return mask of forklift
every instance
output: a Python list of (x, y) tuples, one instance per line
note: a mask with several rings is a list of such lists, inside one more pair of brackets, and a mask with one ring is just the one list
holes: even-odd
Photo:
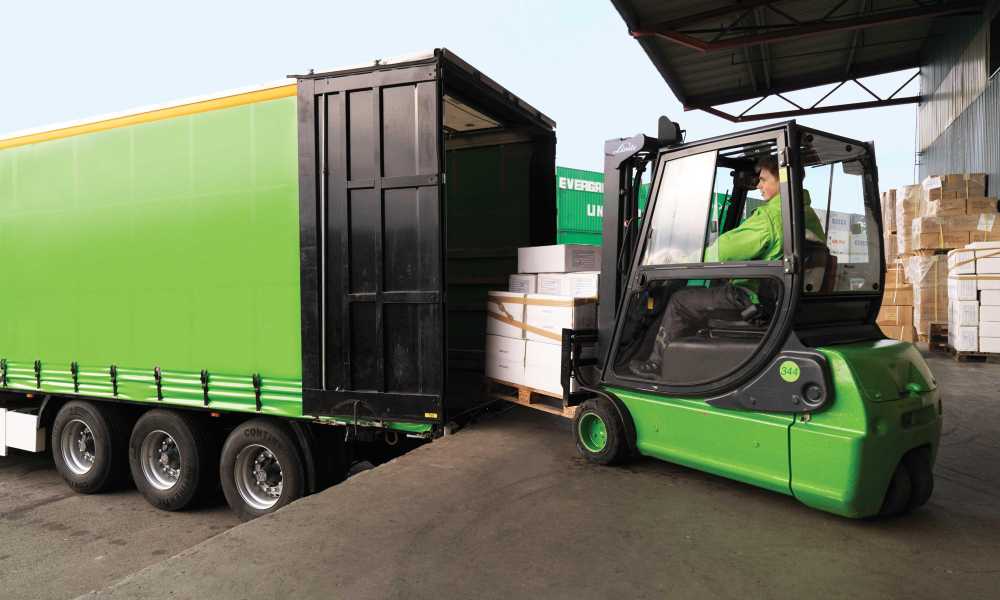
[[(679, 125), (661, 116), (658, 135), (615, 139), (605, 143), (604, 241), (597, 330), (563, 330), (562, 378), (566, 404), (577, 406), (573, 430), (578, 453), (595, 464), (618, 464), (636, 455), (654, 457), (792, 496), (808, 506), (849, 518), (902, 515), (924, 504), (933, 492), (933, 468), (942, 428), (942, 403), (935, 379), (915, 345), (886, 338), (875, 323), (882, 301), (885, 265), (874, 145), (786, 122), (689, 143)], [(739, 227), (750, 215), (762, 159), (778, 167), (779, 193), (781, 246), (779, 259), (720, 261), (710, 251), (718, 237)], [(631, 365), (649, 354), (675, 295), (692, 289), (735, 285), (753, 290), (753, 302), (741, 310), (713, 307), (667, 344), (654, 371), (637, 372)], [(646, 211), (640, 215), (637, 191), (648, 168), (652, 187)], [(809, 216), (817, 214), (826, 234), (818, 238), (805, 227)], [(849, 214), (831, 210), (831, 204), (846, 200), (857, 210)]]

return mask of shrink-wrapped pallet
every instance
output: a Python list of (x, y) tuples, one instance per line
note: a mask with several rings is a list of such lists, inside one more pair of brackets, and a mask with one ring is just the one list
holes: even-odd
[(920, 216), (923, 196), (923, 188), (919, 185), (902, 186), (896, 190), (895, 205), (895, 219), (897, 235), (897, 255), (904, 255), (912, 254), (913, 248), (911, 241), (911, 223), (913, 219)]
[(947, 257), (943, 255), (933, 255), (925, 256), (920, 255), (910, 257), (907, 261), (907, 273), (913, 286), (914, 322), (918, 335), (924, 336), (928, 335), (930, 322), (946, 322), (949, 316), (948, 299), (948, 270)]
[(883, 231), (887, 234), (893, 233), (897, 230), (896, 223), (896, 189), (890, 189), (881, 193), (883, 227)]

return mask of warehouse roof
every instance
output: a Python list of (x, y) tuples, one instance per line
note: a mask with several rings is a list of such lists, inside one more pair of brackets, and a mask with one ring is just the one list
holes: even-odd
[[(921, 50), (928, 37), (932, 20), (982, 12), (982, 0), (671, 0), (611, 0), (629, 28), (685, 109), (700, 109), (737, 121), (781, 117), (917, 101), (917, 96), (897, 97), (900, 90), (885, 99), (865, 88), (856, 79), (919, 67)], [(858, 84), (874, 97), (872, 101), (831, 106), (818, 103), (811, 106), (799, 105), (782, 96), (791, 110), (777, 113), (735, 115), (717, 109), (720, 104), (765, 97), (826, 84)]]

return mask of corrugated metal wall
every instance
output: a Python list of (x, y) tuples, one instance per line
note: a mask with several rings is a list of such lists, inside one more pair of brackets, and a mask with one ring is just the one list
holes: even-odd
[(927, 175), (960, 172), (984, 172), (990, 175), (989, 194), (996, 194), (1000, 183), (1000, 75), (988, 80), (989, 20), (1000, 5), (1000, 1), (994, 0), (983, 16), (943, 20), (934, 30), (924, 50), (924, 63), (921, 68), (921, 95), (925, 98), (918, 107), (919, 169), (921, 179)]

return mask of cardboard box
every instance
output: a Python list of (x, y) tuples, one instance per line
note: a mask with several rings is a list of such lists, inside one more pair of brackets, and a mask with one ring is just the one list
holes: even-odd
[(952, 317), (949, 321), (949, 325), (966, 326), (978, 326), (979, 322), (979, 303), (975, 300), (970, 301), (956, 301), (950, 304)]
[(525, 362), (526, 340), (493, 335), (486, 335), (485, 372), (488, 377), (514, 384), (525, 385)]
[[(561, 396), (563, 392), (561, 381), (561, 346), (537, 341), (528, 340), (526, 344), (525, 359), (525, 385), (532, 388)], [(577, 390), (576, 381), (571, 378), (571, 393)]]
[(914, 297), (913, 294), (913, 290), (910, 286), (905, 288), (888, 289), (883, 292), (883, 306), (912, 306)]
[(537, 275), (533, 274), (511, 274), (509, 277), (509, 282), (508, 291), (523, 294), (537, 293)]
[(523, 340), (525, 332), (520, 327), (497, 318), (509, 319), (516, 322), (523, 322), (525, 315), (525, 294), (511, 292), (493, 291), (488, 293), (487, 310), (487, 319), (486, 334), (494, 335)]
[(911, 232), (914, 236), (926, 233), (945, 235), (950, 232), (966, 231), (971, 232), (979, 229), (980, 225), (989, 226), (984, 231), (992, 231), (996, 223), (986, 219), (982, 219), (980, 214), (968, 215), (963, 214), (959, 216), (920, 217), (913, 220), (911, 224)]
[(925, 192), (925, 197), (929, 200), (938, 200), (959, 197), (982, 197), (986, 195), (986, 175), (982, 173), (973, 173), (969, 174), (952, 174), (933, 176), (928, 176), (921, 184)]
[(966, 214), (992, 213), (999, 212), (997, 198), (993, 197), (971, 197), (966, 199)]
[(542, 294), (584, 298), (596, 298), (598, 294), (599, 272), (582, 272), (580, 273), (555, 273), (538, 275), (537, 293)]
[(599, 271), (601, 267), (601, 248), (596, 246), (573, 244), (564, 244), (560, 245), (518, 248), (518, 272), (527, 274), (534, 273), (558, 273), (588, 271)]
[(913, 251), (922, 250), (946, 250), (958, 248), (964, 246), (970, 242), (970, 231), (961, 231), (941, 230), (930, 233), (922, 233), (918, 235), (913, 235), (911, 241)]
[(947, 262), (950, 275), (975, 274), (975, 251), (971, 249), (957, 249), (949, 252)]
[(978, 297), (977, 283), (975, 279), (967, 278), (961, 278), (957, 276), (949, 276), (948, 283), (948, 294), (949, 302), (960, 301), (976, 301)]
[(949, 337), (953, 348), (958, 351), (965, 351), (974, 352), (979, 351), (979, 346), (978, 327), (959, 326), (961, 327), (949, 327)]
[(1000, 274), (1000, 256), (985, 258), (978, 258), (979, 253), (978, 251), (975, 266), (977, 275), (986, 275), (991, 274), (995, 275)]
[(904, 325), (912, 327), (913, 323), (913, 306), (889, 306), (883, 305), (880, 310), (877, 316), (877, 324), (881, 326), (899, 327)]
[(967, 199), (963, 197), (955, 197), (937, 200), (929, 200), (925, 199), (921, 206), (921, 217), (959, 217), (967, 214)]
[(525, 322), (531, 326), (548, 332), (551, 336), (547, 336), (531, 331), (527, 332), (526, 339), (552, 344), (561, 345), (562, 328), (583, 329), (596, 328), (596, 302), (592, 299), (571, 298), (553, 295), (533, 294), (527, 296), (525, 300)]
[(881, 329), (886, 337), (902, 341), (912, 342), (916, 341), (916, 333), (914, 327), (910, 325), (892, 326), (886, 325), (878, 325)]
[(979, 303), (983, 306), (1000, 306), (1000, 290), (984, 290), (979, 293)]
[(1000, 337), (984, 337), (979, 337), (978, 350), (979, 352), (992, 353), (1000, 353)]
[(980, 340), (984, 338), (1000, 338), (1000, 322), (991, 322), (981, 321), (978, 325), (979, 328)]
[(1000, 275), (978, 275), (974, 276), (977, 285), (977, 289), (981, 291), (984, 290), (1000, 290)]
[(896, 189), (890, 189), (881, 193), (881, 199), (883, 223), (883, 230), (888, 233), (894, 232), (897, 230), (895, 216)]
[(981, 306), (979, 308), (979, 320), (985, 322), (1000, 322), (1000, 306)]

